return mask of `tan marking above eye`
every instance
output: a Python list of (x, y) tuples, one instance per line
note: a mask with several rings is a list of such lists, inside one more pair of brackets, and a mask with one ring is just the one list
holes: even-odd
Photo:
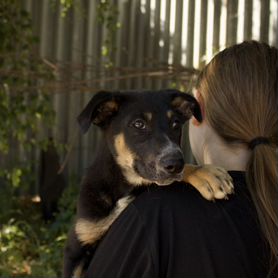
[(174, 114), (172, 110), (168, 110), (167, 112), (167, 116), (170, 120), (172, 118), (173, 114)]
[(152, 113), (148, 112), (144, 113), (145, 118), (149, 121), (151, 121), (152, 117)]

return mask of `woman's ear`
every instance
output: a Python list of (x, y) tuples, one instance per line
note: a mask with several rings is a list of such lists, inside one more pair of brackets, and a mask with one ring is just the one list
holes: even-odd
[[(205, 117), (204, 102), (203, 98), (199, 90), (194, 90), (193, 95), (194, 93), (194, 96), (199, 104), (201, 112), (202, 117), (202, 121), (204, 121)], [(193, 116), (191, 120), (193, 125), (198, 126), (202, 123), (200, 122)]]

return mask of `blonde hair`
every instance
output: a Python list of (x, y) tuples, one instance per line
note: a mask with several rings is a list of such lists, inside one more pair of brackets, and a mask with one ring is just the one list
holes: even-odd
[(228, 48), (218, 53), (202, 71), (197, 82), (197, 86), (203, 98), (206, 118), (214, 130), (229, 144), (239, 143), (245, 144), (247, 149), (249, 143), (257, 137), (266, 137), (271, 144), (260, 144), (250, 151), (251, 155), (246, 170), (247, 184), (257, 211), (263, 233), (271, 251), (271, 270), (277, 266), (278, 255), (278, 204), (277, 147), (278, 95), (277, 77), (278, 73), (278, 58), (277, 49), (266, 44), (253, 41), (248, 41)]

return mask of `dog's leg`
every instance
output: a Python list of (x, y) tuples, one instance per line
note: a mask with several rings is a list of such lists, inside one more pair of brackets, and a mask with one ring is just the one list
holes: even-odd
[(84, 265), (86, 265), (86, 255), (85, 246), (93, 246), (104, 234), (115, 220), (134, 198), (133, 196), (127, 196), (118, 200), (115, 207), (107, 217), (97, 220), (81, 218), (78, 218), (74, 227), (70, 232), (64, 254), (64, 267), (63, 276), (64, 278), (77, 277), (81, 277), (84, 272)]
[(98, 240), (102, 237), (104, 233), (108, 230), (111, 225), (115, 220), (127, 206), (133, 199), (134, 197), (130, 196), (126, 196), (118, 200), (115, 207), (107, 217), (97, 220), (81, 218), (78, 219), (75, 226), (75, 231), (77, 235), (78, 239), (81, 243), (82, 245), (91, 244), (95, 243)]
[(76, 271), (81, 263), (84, 256), (84, 251), (80, 242), (78, 241), (77, 236), (73, 228), (72, 228), (69, 233), (66, 245), (64, 251), (63, 273), (63, 277), (65, 278), (78, 277), (82, 277), (77, 275), (77, 271)]
[(205, 199), (210, 200), (228, 198), (227, 195), (233, 193), (234, 189), (232, 179), (226, 170), (220, 167), (212, 166), (214, 165), (209, 165), (199, 166), (186, 164), (184, 170), (184, 176), (183, 181), (189, 183), (198, 190)]

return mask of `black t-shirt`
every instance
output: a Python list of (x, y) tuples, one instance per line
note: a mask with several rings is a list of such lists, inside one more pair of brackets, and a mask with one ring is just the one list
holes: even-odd
[(149, 278), (164, 277), (174, 278), (179, 277), (219, 277), (223, 278), (230, 277), (266, 277), (269, 257), (261, 232), (255, 209), (246, 186), (244, 172), (229, 172), (234, 180), (235, 192), (228, 200), (206, 201), (190, 184), (176, 183), (169, 186), (150, 187), (130, 204), (112, 226), (98, 247), (89, 267), (86, 277), (109, 278), (140, 278), (145, 277)]

